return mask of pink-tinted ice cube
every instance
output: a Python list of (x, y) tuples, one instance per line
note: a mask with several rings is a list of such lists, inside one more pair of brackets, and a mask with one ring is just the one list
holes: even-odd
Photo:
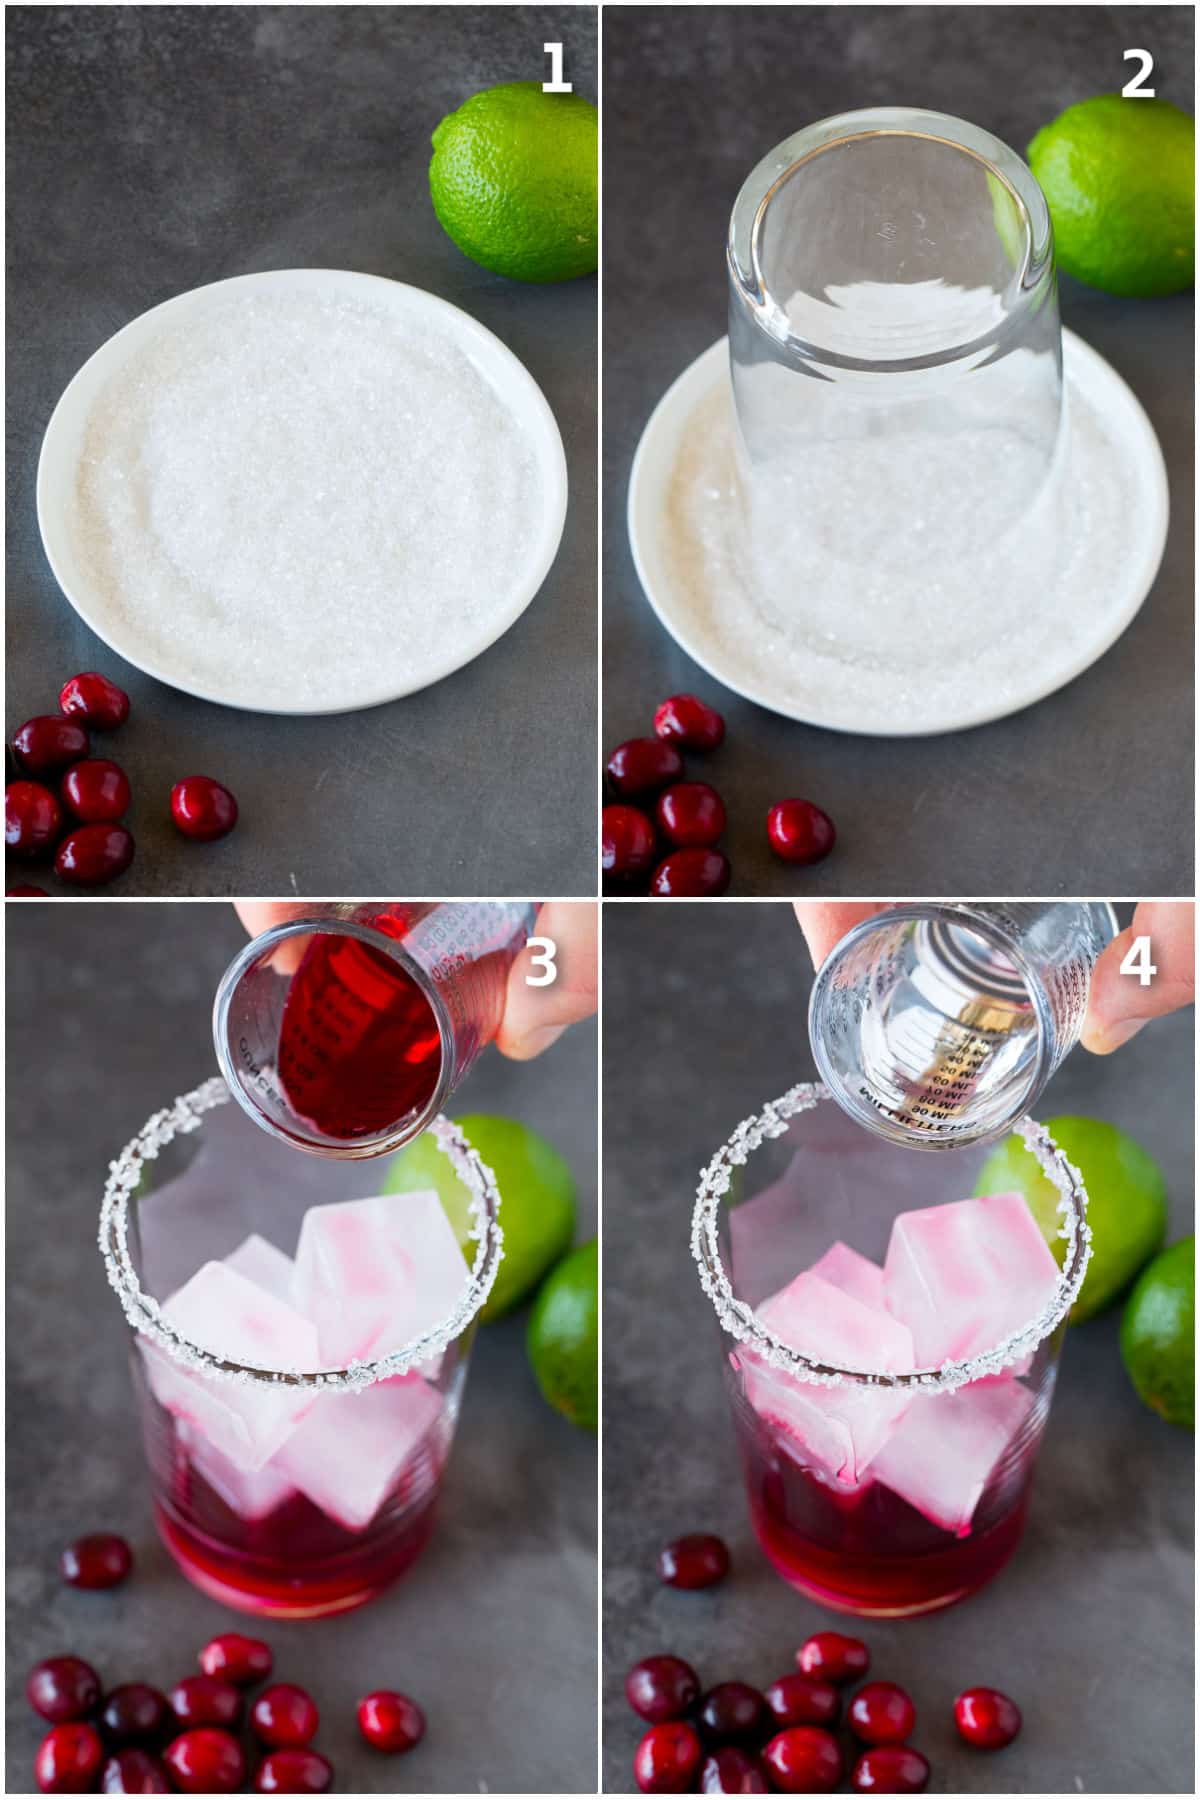
[(842, 1242), (836, 1240), (809, 1271), (838, 1288), (866, 1306), (881, 1310), (885, 1308), (882, 1268)]
[(294, 1485), (272, 1462), (255, 1471), (242, 1470), (219, 1452), (200, 1433), (180, 1419), (176, 1426), (178, 1438), (192, 1466), (230, 1509), (244, 1519), (253, 1522), (267, 1517), (295, 1493)]
[(284, 1303), (291, 1304), (291, 1285), (294, 1266), (292, 1260), (274, 1245), (258, 1234), (249, 1234), (234, 1252), (223, 1259), (226, 1267), (234, 1270)]
[(994, 1468), (1024, 1423), (1034, 1402), (1032, 1392), (1015, 1380), (979, 1382), (950, 1393), (919, 1394), (871, 1463), (870, 1474), (902, 1497), (940, 1527), (959, 1536), (967, 1535), (976, 1508)]
[(1057, 1264), (1024, 1198), (1016, 1192), (965, 1200), (901, 1214), (894, 1221), (884, 1268), (884, 1294), (889, 1311), (911, 1330), (918, 1367), (939, 1367), (948, 1360), (962, 1360), (996, 1345), (1035, 1318), (1055, 1294), (1059, 1277)]
[(352, 1532), (367, 1526), (397, 1484), (405, 1465), (439, 1417), (442, 1403), (436, 1391), (417, 1374), (374, 1385), (359, 1393), (324, 1394), (278, 1454), (274, 1465), (317, 1506)]

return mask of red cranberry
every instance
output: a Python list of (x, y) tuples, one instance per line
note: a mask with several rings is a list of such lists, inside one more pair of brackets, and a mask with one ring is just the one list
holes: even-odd
[(179, 1726), (184, 1729), (199, 1726), (214, 1726), (235, 1730), (242, 1720), (243, 1698), (238, 1689), (228, 1682), (202, 1674), (181, 1679), (170, 1691), (169, 1702)]
[(37, 716), (27, 721), (13, 737), (13, 748), (19, 762), (28, 773), (37, 776), (62, 768), (88, 755), (89, 741), (87, 733), (81, 725), (58, 714)]
[(777, 856), (790, 864), (806, 865), (818, 862), (830, 853), (836, 841), (836, 831), (833, 823), (825, 813), (811, 802), (801, 799), (788, 799), (771, 806), (767, 819), (767, 832), (771, 847)]
[(865, 1751), (857, 1760), (851, 1778), (853, 1787), (858, 1791), (894, 1794), (899, 1793), (918, 1793), (925, 1790), (930, 1776), (930, 1765), (924, 1755), (908, 1746), (880, 1746)]
[(255, 1780), (255, 1791), (263, 1793), (323, 1793), (332, 1789), (333, 1767), (323, 1755), (310, 1749), (277, 1749), (268, 1754), (259, 1768)]
[(726, 820), (725, 808), (717, 791), (708, 784), (700, 782), (684, 782), (666, 789), (659, 797), (657, 808), (658, 823), (665, 836), (674, 844), (683, 847), (707, 847), (715, 844), (725, 828)]
[(687, 848), (674, 851), (659, 864), (652, 878), (650, 892), (659, 896), (680, 897), (698, 897), (723, 894), (729, 887), (731, 872), (729, 861), (722, 852), (709, 848)]
[(246, 1760), (238, 1741), (226, 1731), (208, 1726), (187, 1731), (172, 1741), (163, 1754), (176, 1789), (193, 1793), (225, 1793), (237, 1791), (244, 1783), (246, 1775)]
[(316, 1733), (319, 1723), (318, 1708), (305, 1690), (293, 1684), (281, 1683), (266, 1689), (254, 1703), (251, 1714), (251, 1723), (255, 1733), (263, 1743), (271, 1747), (300, 1748), (306, 1747)]
[(128, 809), (131, 799), (131, 788), (127, 777), (119, 765), (110, 760), (95, 758), (72, 765), (63, 777), (60, 788), (62, 799), (78, 819), (87, 823), (111, 822), (120, 819)]
[(633, 1770), (638, 1790), (648, 1793), (686, 1793), (692, 1789), (703, 1755), (700, 1739), (692, 1726), (684, 1721), (665, 1721), (652, 1726), (639, 1743), (634, 1757)]
[(848, 1709), (847, 1721), (855, 1736), (869, 1744), (902, 1744), (911, 1734), (916, 1724), (916, 1710), (908, 1694), (893, 1682), (877, 1681), (866, 1684), (853, 1698)]
[(803, 1724), (825, 1726), (836, 1725), (840, 1712), (840, 1697), (835, 1687), (826, 1682), (818, 1681), (799, 1673), (784, 1675), (764, 1690), (764, 1698), (768, 1708), (779, 1727), (784, 1728)]
[(966, 1690), (954, 1702), (955, 1723), (961, 1737), (974, 1747), (990, 1750), (1003, 1748), (1013, 1741), (1021, 1729), (1022, 1715), (1014, 1702), (998, 1690), (983, 1685)]
[(73, 1586), (90, 1590), (111, 1588), (125, 1580), (133, 1567), (133, 1556), (129, 1544), (117, 1534), (97, 1533), (81, 1537), (63, 1551), (60, 1560), (60, 1572), (64, 1581)]
[(109, 1744), (120, 1745), (156, 1739), (174, 1724), (166, 1695), (148, 1684), (136, 1682), (117, 1686), (105, 1698), (100, 1718), (102, 1732)]
[(26, 884), (12, 887), (5, 890), (5, 897), (18, 897), (22, 898), (43, 897), (48, 897), (47, 891), (35, 886)]
[(625, 1692), (629, 1705), (643, 1719), (655, 1723), (683, 1717), (699, 1697), (700, 1683), (693, 1668), (680, 1658), (666, 1654), (647, 1657), (630, 1668), (625, 1680)]
[(715, 1685), (704, 1697), (697, 1717), (702, 1736), (708, 1743), (739, 1742), (753, 1742), (769, 1727), (770, 1721), (762, 1692), (741, 1681), (728, 1681)]
[(619, 745), (611, 754), (606, 766), (614, 790), (623, 800), (656, 792), (681, 778), (684, 772), (682, 757), (673, 746), (655, 737), (631, 739)]
[(77, 827), (60, 843), (55, 862), (55, 871), (63, 881), (80, 886), (99, 886), (114, 880), (130, 866), (134, 855), (134, 840), (127, 828), (116, 824), (92, 824)]
[(91, 671), (74, 676), (64, 684), (59, 695), (59, 704), (62, 714), (85, 722), (96, 730), (115, 729), (125, 722), (130, 712), (130, 700), (126, 693), (102, 673)]
[(184, 835), (199, 841), (210, 841), (220, 838), (232, 830), (238, 819), (237, 801), (229, 790), (211, 778), (203, 775), (194, 775), (177, 782), (171, 790), (171, 811), (175, 825)]
[(658, 1573), (661, 1581), (672, 1586), (685, 1589), (696, 1589), (710, 1586), (723, 1579), (730, 1568), (729, 1550), (723, 1540), (714, 1534), (692, 1533), (674, 1540), (661, 1551), (658, 1560)]
[(733, 1746), (726, 1746), (709, 1755), (702, 1766), (700, 1778), (700, 1792), (718, 1794), (738, 1794), (767, 1793), (769, 1788), (760, 1759), (744, 1750)]
[(37, 782), (18, 780), (7, 785), (5, 792), (5, 832), (6, 850), (25, 860), (36, 860), (49, 856), (53, 851), (63, 831), (63, 815), (58, 799), (50, 789)]
[(654, 828), (648, 817), (638, 809), (628, 805), (611, 805), (603, 808), (601, 819), (601, 859), (603, 874), (619, 878), (631, 878), (649, 873), (655, 859), (656, 843)]
[(390, 1754), (407, 1752), (419, 1743), (425, 1732), (425, 1718), (420, 1708), (407, 1696), (395, 1691), (379, 1690), (359, 1701), (357, 1712), (359, 1730), (366, 1742), (379, 1751)]
[(870, 1667), (870, 1652), (862, 1641), (835, 1631), (824, 1631), (811, 1636), (795, 1654), (799, 1670), (806, 1675), (837, 1684), (860, 1680)]
[(719, 746), (725, 737), (725, 724), (721, 715), (696, 696), (689, 694), (671, 696), (659, 705), (654, 714), (654, 731), (659, 738), (692, 750), (710, 750)]
[(100, 1792), (122, 1794), (167, 1793), (171, 1791), (165, 1768), (159, 1758), (137, 1748), (127, 1748), (109, 1758), (101, 1771)]
[(266, 1643), (238, 1633), (226, 1633), (214, 1638), (202, 1648), (198, 1660), (203, 1673), (242, 1686), (252, 1685), (270, 1675), (273, 1665), (272, 1652)]
[(792, 1793), (832, 1792), (842, 1779), (843, 1759), (837, 1741), (829, 1732), (811, 1725), (789, 1728), (773, 1737), (762, 1752), (770, 1777), (777, 1789)]
[(100, 1737), (91, 1725), (75, 1722), (63, 1722), (55, 1725), (42, 1741), (35, 1758), (34, 1771), (39, 1790), (44, 1793), (81, 1793), (93, 1790), (105, 1755)]
[(101, 1689), (99, 1678), (93, 1666), (72, 1654), (46, 1659), (34, 1666), (26, 1680), (26, 1696), (33, 1710), (51, 1723), (80, 1720), (91, 1712), (100, 1699)]

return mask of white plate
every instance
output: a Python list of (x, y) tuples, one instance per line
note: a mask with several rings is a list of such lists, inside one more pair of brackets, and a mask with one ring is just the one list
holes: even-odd
[(796, 699), (794, 674), (789, 683), (752, 682), (731, 669), (728, 648), (693, 601), (689, 586), (674, 563), (665, 526), (667, 501), (680, 453), (695, 415), (729, 379), (728, 339), (721, 339), (694, 361), (664, 394), (645, 427), (632, 465), (628, 501), (628, 528), (635, 567), (648, 601), (665, 629), (701, 668), (734, 692), (784, 716), (829, 729), (889, 737), (934, 735), (980, 725), (1020, 710), (1053, 693), (1087, 669), (1115, 642), (1137, 613), (1157, 574), (1166, 538), (1168, 511), (1167, 476), (1156, 434), (1135, 396), (1109, 364), (1071, 331), (1063, 331), (1066, 388), (1080, 393), (1102, 416), (1109, 436), (1121, 445), (1122, 467), (1128, 464), (1129, 527), (1123, 539), (1126, 561), (1111, 570), (1112, 591), (1096, 611), (1097, 630), (1084, 644), (1069, 646), (1056, 662), (1053, 652), (1029, 667), (1027, 684), (1009, 689), (1000, 705), (980, 691), (964, 706), (945, 707), (911, 728), (898, 730), (886, 707), (870, 702), (849, 717), (843, 704), (834, 713), (824, 702), (821, 668), (814, 657), (811, 681), (801, 702)]
[[(188, 291), (147, 311), (109, 339), (80, 369), (59, 400), (43, 438), (37, 478), (37, 513), (43, 545), (53, 573), (72, 607), (102, 641), (137, 668), (175, 688), (207, 700), (264, 713), (313, 714), (350, 711), (381, 704), (425, 688), (476, 658), (509, 629), (533, 600), (553, 563), (564, 529), (567, 499), (567, 469), (561, 437), (548, 403), (527, 369), (497, 337), (459, 308), (421, 289), (380, 277), (348, 271), (303, 269), (273, 271), (236, 277)], [(303, 291), (322, 297), (358, 298), (386, 306), (400, 316), (434, 322), (475, 365), (526, 432), (536, 459), (544, 500), (543, 522), (510, 593), (499, 597), (474, 638), (440, 661), (430, 660), (409, 680), (381, 682), (370, 667), (363, 668), (361, 689), (334, 705), (253, 706), (216, 686), (199, 686), (145, 653), (126, 621), (113, 617), (86, 562), (78, 554), (68, 526), (68, 500), (73, 493), (89, 413), (104, 384), (168, 322), (183, 329), (190, 316), (239, 289), (262, 293)]]

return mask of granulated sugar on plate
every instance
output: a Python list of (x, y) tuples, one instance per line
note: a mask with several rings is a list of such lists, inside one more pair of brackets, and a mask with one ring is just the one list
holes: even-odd
[(114, 628), (166, 676), (248, 706), (279, 710), (334, 709), (419, 684), (473, 651), (509, 608), (543, 521), (545, 499), (528, 431), (446, 329), (430, 318), (355, 299), (285, 292), (258, 296), (225, 296), (164, 326), (111, 377), (90, 410), (73, 502), (71, 528), (77, 557), (89, 570)]

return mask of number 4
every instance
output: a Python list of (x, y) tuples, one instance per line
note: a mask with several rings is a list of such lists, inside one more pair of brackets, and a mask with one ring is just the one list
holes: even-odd
[(1123, 97), (1156, 97), (1156, 89), (1142, 85), (1153, 72), (1154, 62), (1152, 54), (1145, 49), (1133, 48), (1123, 52), (1123, 61), (1139, 60), (1140, 64), (1137, 72), (1121, 90)]
[(1135, 938), (1120, 965), (1120, 973), (1124, 975), (1135, 975), (1143, 988), (1148, 987), (1158, 971), (1156, 965), (1151, 962), (1151, 941), (1149, 936), (1142, 935)]
[(537, 987), (545, 987), (553, 984), (557, 977), (555, 940), (546, 937), (532, 936), (527, 941), (527, 946), (533, 953), (532, 961), (539, 974), (530, 973), (525, 976), (526, 985)]
[(572, 83), (563, 81), (563, 47), (561, 41), (543, 44), (544, 53), (551, 57), (551, 80), (542, 83), (542, 92), (553, 93), (569, 93), (573, 91)]

